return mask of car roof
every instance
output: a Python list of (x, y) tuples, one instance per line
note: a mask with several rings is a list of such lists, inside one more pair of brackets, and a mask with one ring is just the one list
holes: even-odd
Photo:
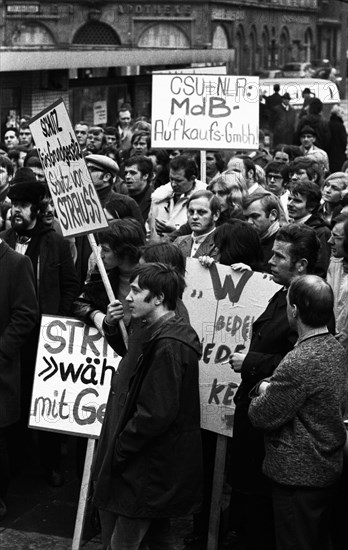
[(285, 78), (280, 78), (260, 79), (259, 83), (261, 91), (266, 91), (269, 97), (273, 92), (273, 86), (278, 83), (280, 87), (280, 94), (283, 95), (286, 91), (290, 96), (292, 105), (301, 104), (303, 103), (302, 92), (304, 88), (308, 88), (311, 90), (313, 97), (317, 97), (324, 103), (340, 103), (339, 91), (335, 83), (328, 80), (307, 78)]

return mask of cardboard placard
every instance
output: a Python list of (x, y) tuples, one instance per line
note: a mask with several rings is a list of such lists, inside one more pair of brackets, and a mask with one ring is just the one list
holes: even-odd
[(186, 279), (187, 285), (183, 299), (189, 313), (191, 324), (196, 331), (203, 345), (203, 352), (200, 367), (201, 427), (223, 435), (232, 436), (234, 409), (233, 397), (240, 382), (240, 374), (233, 371), (228, 361), (229, 355), (234, 351), (246, 353), (249, 349), (253, 321), (265, 310), (270, 299), (280, 288), (272, 279), (270, 275), (251, 271), (234, 271), (228, 266), (214, 264), (209, 269), (201, 266), (200, 261), (188, 257), (186, 268), (187, 272)]
[[(162, 148), (217, 149), (233, 149), (254, 150), (258, 148), (259, 140), (259, 78), (255, 77), (192, 74), (188, 75), (182, 74), (171, 75), (165, 74), (153, 75), (152, 86), (152, 146)], [(160, 101), (157, 99), (160, 90)]]
[(108, 345), (105, 339), (96, 328), (85, 325), (82, 321), (73, 318), (44, 315), (42, 317), (35, 372), (29, 422), (29, 427), (33, 428), (78, 435), (93, 438), (99, 437), (109, 392), (112, 375), (117, 370), (120, 358)]
[(76, 236), (97, 231), (109, 227), (82, 153), (76, 138), (70, 118), (62, 98), (31, 119), (29, 124), (52, 197), (56, 213), (64, 236)]

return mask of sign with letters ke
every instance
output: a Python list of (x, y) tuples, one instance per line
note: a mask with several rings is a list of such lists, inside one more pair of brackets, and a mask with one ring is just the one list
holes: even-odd
[(84, 158), (74, 132), (69, 115), (62, 99), (60, 99), (31, 119), (29, 124), (52, 197), (55, 209), (64, 237), (93, 233), (108, 226), (106, 218), (86, 165)]
[(269, 274), (247, 271), (237, 271), (228, 266), (213, 264), (209, 269), (201, 266), (198, 260), (187, 258), (186, 290), (182, 299), (188, 310), (191, 324), (196, 331), (202, 343), (203, 349), (200, 368), (201, 427), (223, 435), (232, 436), (234, 409), (233, 399), (240, 380), (240, 374), (234, 372), (228, 362), (229, 356), (232, 352), (246, 353), (249, 348), (253, 321), (265, 310), (270, 299), (280, 288), (271, 278)]
[(152, 81), (152, 146), (160, 148), (218, 149), (257, 149), (259, 141), (259, 77), (252, 77), (209, 74), (178, 74), (174, 75), (162, 74), (155, 74)]
[(120, 358), (108, 345), (106, 340), (95, 327), (91, 327), (76, 319), (44, 315), (42, 319), (37, 355), (29, 422), (29, 427), (33, 428), (79, 435), (91, 438), (99, 437), (109, 392), (112, 375), (117, 369)]

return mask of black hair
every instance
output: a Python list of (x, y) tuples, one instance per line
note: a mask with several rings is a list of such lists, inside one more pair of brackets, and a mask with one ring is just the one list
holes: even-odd
[(320, 189), (317, 184), (309, 180), (305, 181), (302, 180), (295, 182), (291, 185), (290, 193), (293, 195), (300, 195), (306, 198), (306, 208), (312, 212), (316, 212), (319, 208), (322, 194)]
[(176, 307), (177, 298), (182, 287), (183, 282), (181, 281), (182, 277), (172, 266), (162, 263), (148, 263), (137, 266), (132, 272), (130, 278), (130, 284), (138, 277), (138, 284), (140, 288), (149, 290), (149, 294), (147, 301), (156, 296), (163, 295), (163, 303), (169, 310), (174, 311)]
[(185, 179), (190, 180), (193, 176), (196, 178), (198, 174), (198, 167), (195, 161), (188, 155), (183, 154), (178, 156), (177, 156), (170, 160), (170, 164), (169, 165), (171, 170), (175, 171), (184, 170)]
[(148, 174), (148, 182), (151, 182), (153, 173), (153, 165), (152, 161), (149, 157), (142, 155), (140, 156), (132, 155), (125, 161), (124, 166), (125, 168), (131, 166), (136, 165), (138, 170), (142, 176)]
[(333, 306), (334, 300), (333, 291), (330, 285), (320, 277), (315, 275), (304, 275), (293, 278), (288, 291), (288, 298), (290, 305), (296, 305), (302, 322), (310, 327), (317, 328), (327, 325), (330, 321), (333, 315)]
[(145, 238), (143, 229), (140, 223), (133, 219), (126, 218), (124, 219), (117, 219), (111, 222), (108, 228), (99, 232), (98, 235), (98, 242), (101, 244), (108, 244), (113, 251), (116, 252), (120, 259), (128, 259), (130, 262), (137, 263), (140, 257), (140, 249), (145, 243)]
[(221, 225), (214, 231), (214, 243), (219, 248), (221, 256), (220, 263), (224, 265), (230, 265), (234, 263), (242, 262), (248, 265), (254, 270), (260, 270), (263, 259), (263, 253), (260, 240), (258, 235), (254, 228), (248, 223), (244, 221), (236, 219), (232, 219), (227, 223)]
[(181, 298), (186, 285), (184, 280), (186, 268), (184, 255), (180, 249), (176, 244), (168, 242), (155, 242), (146, 244), (141, 250), (141, 258), (147, 263), (154, 262), (167, 264), (173, 267), (182, 277), (183, 286), (179, 291), (179, 297)]
[(306, 225), (293, 223), (282, 226), (276, 236), (276, 241), (283, 242), (291, 244), (290, 251), (291, 264), (293, 268), (297, 262), (303, 258), (307, 260), (307, 272), (311, 274), (314, 270), (318, 259), (320, 247), (320, 242), (314, 229)]

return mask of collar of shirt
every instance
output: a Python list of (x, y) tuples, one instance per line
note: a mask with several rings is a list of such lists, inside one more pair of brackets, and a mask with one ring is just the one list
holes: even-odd
[(256, 181), (248, 190), (248, 194), (253, 194), (251, 193), (256, 192), (257, 189), (259, 184)]
[(207, 233), (202, 235), (196, 236), (192, 233), (191, 238), (192, 236), (192, 243), (191, 252), (190, 256), (193, 257), (197, 251), (200, 245), (204, 242), (207, 237), (215, 231), (215, 228), (213, 229)]
[(291, 218), (291, 223), (302, 224), (303, 224), (310, 218), (312, 214), (309, 214), (307, 215), (302, 218), (295, 220), (294, 221), (291, 217), (290, 220)]
[(316, 328), (313, 328), (306, 332), (303, 336), (298, 339), (295, 345), (296, 346), (308, 339), (317, 336), (327, 334), (329, 333), (327, 327), (320, 327)]

